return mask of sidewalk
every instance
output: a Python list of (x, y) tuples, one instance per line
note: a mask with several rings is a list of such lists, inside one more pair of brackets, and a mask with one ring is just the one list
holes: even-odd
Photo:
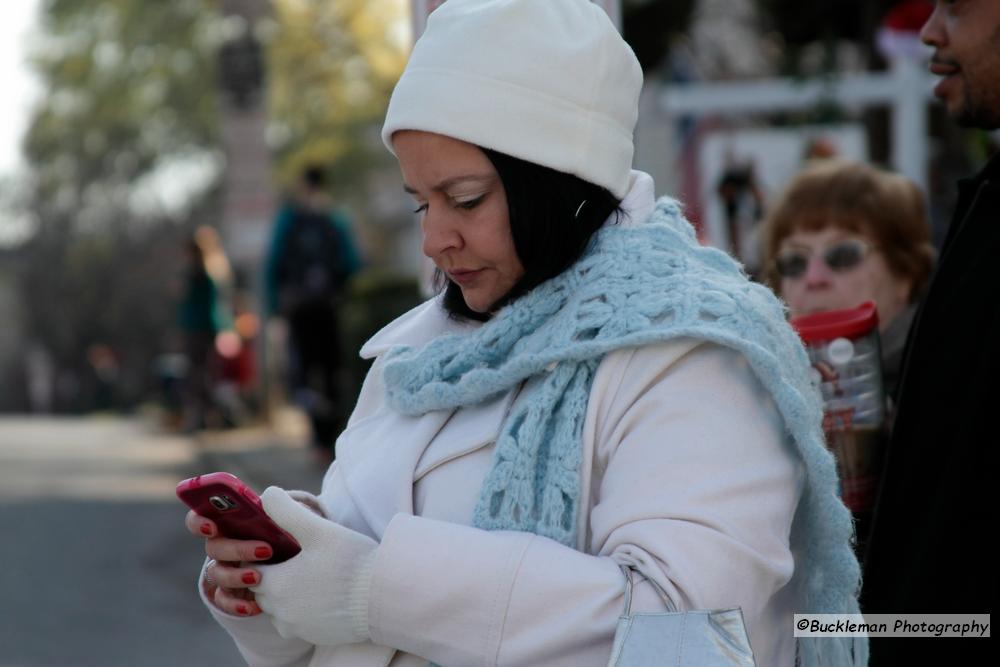
[(225, 431), (203, 431), (195, 437), (195, 446), (201, 463), (200, 468), (206, 472), (225, 471), (234, 474), (260, 493), (267, 487), (273, 485), (288, 489), (298, 489), (318, 493), (328, 464), (320, 461), (308, 440), (308, 424), (304, 415), (293, 408), (282, 408), (276, 412), (271, 425), (252, 426)]

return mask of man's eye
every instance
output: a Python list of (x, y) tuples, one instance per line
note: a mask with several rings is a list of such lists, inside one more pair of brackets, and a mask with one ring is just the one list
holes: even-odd
[(428, 206), (429, 205), (425, 203), (416, 208), (413, 212), (414, 214), (418, 214), (427, 210)]

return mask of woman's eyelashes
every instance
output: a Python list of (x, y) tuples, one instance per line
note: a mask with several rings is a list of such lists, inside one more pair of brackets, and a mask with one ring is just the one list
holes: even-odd
[(454, 207), (467, 210), (473, 209), (483, 202), (486, 197), (485, 193), (471, 199), (455, 200)]
[[(487, 192), (483, 194), (470, 199), (463, 199), (461, 200), (452, 198), (452, 206), (455, 208), (465, 210), (470, 210), (475, 208), (483, 202), (487, 196)], [(416, 214), (425, 213), (428, 209), (429, 203), (425, 202), (412, 211)]]

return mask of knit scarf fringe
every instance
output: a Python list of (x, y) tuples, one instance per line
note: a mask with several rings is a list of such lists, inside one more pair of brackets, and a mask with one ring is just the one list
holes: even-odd
[[(502, 425), (472, 524), (487, 530), (516, 530), (540, 534), (576, 549), (579, 503), (582, 430), (592, 383), (600, 361), (608, 352), (681, 338), (696, 338), (740, 351), (775, 402), (806, 468), (806, 485), (792, 525), (791, 544), (796, 566), (791, 584), (799, 595), (798, 613), (857, 614), (860, 569), (850, 545), (853, 534), (851, 515), (838, 497), (835, 461), (825, 446), (821, 428), (822, 406), (817, 389), (810, 383), (808, 358), (800, 341), (788, 325), (782, 305), (769, 290), (748, 280), (739, 265), (724, 252), (699, 245), (677, 202), (664, 197), (646, 223), (631, 227), (607, 226), (596, 233), (583, 257), (571, 268), (499, 311), (491, 320), (470, 334), (440, 336), (421, 349), (401, 347), (391, 350), (383, 373), (390, 405), (408, 416), (474, 405), (502, 395), (529, 378), (541, 377)], [(798, 663), (804, 667), (838, 667), (868, 664), (867, 638), (798, 638)]]

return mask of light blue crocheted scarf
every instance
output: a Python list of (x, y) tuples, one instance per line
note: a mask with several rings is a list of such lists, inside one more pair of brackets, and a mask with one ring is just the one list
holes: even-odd
[[(575, 548), (579, 502), (582, 430), (592, 381), (602, 357), (613, 350), (687, 337), (706, 340), (735, 349), (747, 359), (763, 386), (771, 393), (804, 462), (808, 479), (792, 525), (791, 544), (797, 563), (791, 585), (799, 592), (799, 613), (858, 613), (859, 566), (849, 543), (853, 531), (849, 512), (836, 496), (837, 479), (834, 460), (822, 442), (820, 397), (809, 381), (806, 352), (786, 321), (782, 305), (768, 289), (748, 281), (737, 263), (721, 251), (699, 245), (677, 202), (664, 198), (646, 223), (631, 227), (608, 226), (596, 233), (586, 253), (573, 267), (514, 302), (470, 334), (439, 336), (421, 349), (391, 349), (383, 374), (391, 407), (410, 415), (477, 404), (507, 392), (529, 378), (544, 376), (503, 423), (472, 525), (489, 530), (519, 530), (543, 535)], [(798, 639), (799, 662), (804, 667), (866, 665), (868, 640), (849, 638)]]

